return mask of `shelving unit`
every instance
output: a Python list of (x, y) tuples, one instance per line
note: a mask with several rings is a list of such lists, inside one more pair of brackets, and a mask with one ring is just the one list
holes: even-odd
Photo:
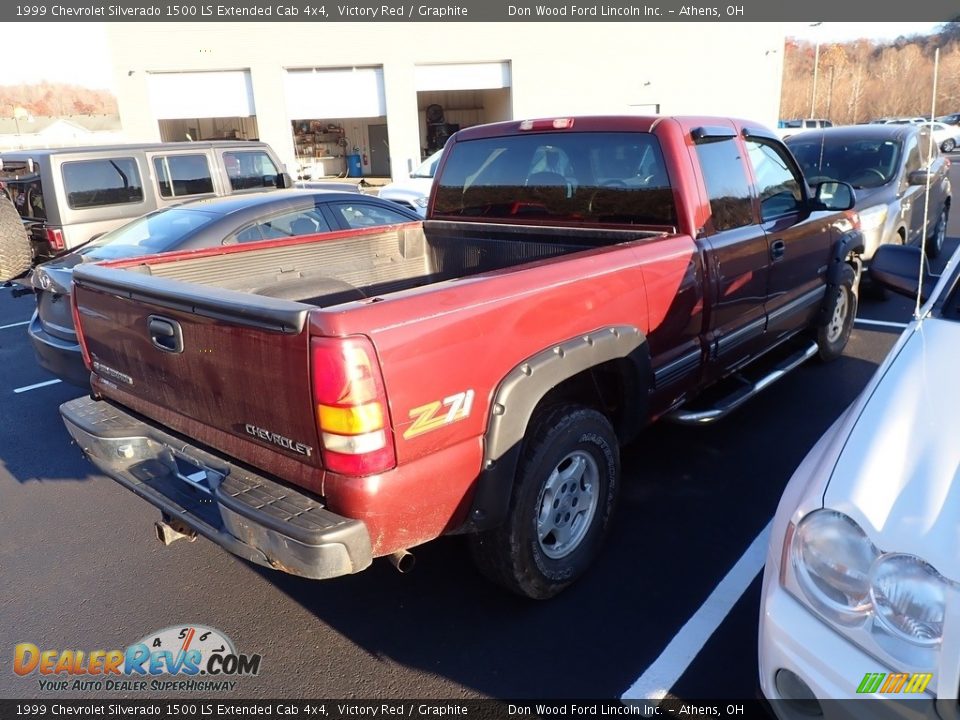
[(294, 141), (297, 158), (301, 166), (300, 174), (315, 177), (341, 175), (346, 171), (345, 133), (343, 127), (319, 121), (294, 121)]

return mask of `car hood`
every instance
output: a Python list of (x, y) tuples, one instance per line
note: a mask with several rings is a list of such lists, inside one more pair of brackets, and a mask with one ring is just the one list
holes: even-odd
[(379, 196), (385, 199), (395, 200), (399, 199), (412, 200), (421, 197), (429, 196), (434, 178), (409, 178), (385, 185), (379, 192)]
[(862, 188), (855, 188), (856, 206), (856, 210), (863, 210), (874, 205), (883, 204), (887, 204), (892, 201), (893, 193), (891, 189), (893, 184), (889, 183), (878, 187)]
[(857, 521), (882, 552), (907, 552), (927, 560), (944, 576), (960, 582), (960, 398), (960, 385), (953, 374), (957, 372), (956, 348), (960, 345), (960, 323), (929, 317), (915, 327), (873, 392), (848, 437), (832, 473), (824, 495), (824, 507), (839, 510)]

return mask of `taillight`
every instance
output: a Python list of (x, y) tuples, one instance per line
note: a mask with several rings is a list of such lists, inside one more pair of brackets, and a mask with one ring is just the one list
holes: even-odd
[(311, 346), (313, 396), (324, 465), (330, 471), (357, 476), (370, 475), (391, 469), (396, 463), (393, 437), (390, 429), (383, 379), (372, 343), (365, 337), (312, 338)]
[(85, 365), (88, 370), (92, 370), (92, 364), (88, 349), (81, 329), (80, 316), (78, 308), (77, 291), (76, 285), (74, 285), (71, 300), (71, 309), (75, 331), (80, 347), (83, 360)]
[(52, 249), (57, 250), (64, 250), (65, 246), (62, 229), (61, 228), (47, 227), (45, 229), (46, 238)]

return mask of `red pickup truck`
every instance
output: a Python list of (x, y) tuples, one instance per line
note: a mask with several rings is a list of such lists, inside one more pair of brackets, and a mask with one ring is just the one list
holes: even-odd
[(162, 511), (156, 532), (163, 541), (199, 534), (254, 562), (313, 579), (362, 571), (375, 557), (390, 556), (401, 570), (412, 561), (407, 550), (444, 534), (467, 533), (478, 566), (489, 578), (526, 597), (549, 598), (578, 578), (596, 556), (614, 509), (620, 482), (619, 446), (661, 415), (691, 423), (711, 422), (815, 353), (828, 360), (842, 353), (854, 318), (862, 242), (850, 186), (835, 181), (808, 188), (795, 160), (773, 132), (752, 122), (708, 117), (579, 117), (500, 123), (466, 129), (448, 140), (423, 222), (346, 232), (317, 238), (255, 243), (79, 267), (75, 273), (74, 312), (91, 378), (92, 395), (61, 406), (69, 432), (100, 469)]

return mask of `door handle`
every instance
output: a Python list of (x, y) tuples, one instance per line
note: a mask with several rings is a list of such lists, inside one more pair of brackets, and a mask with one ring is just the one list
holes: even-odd
[(785, 255), (786, 245), (783, 240), (774, 240), (770, 246), (770, 250), (771, 258), (775, 261), (781, 259)]
[(182, 329), (177, 321), (158, 316), (152, 315), (148, 317), (148, 329), (152, 344), (157, 348), (165, 352), (176, 353), (181, 353), (183, 349)]

